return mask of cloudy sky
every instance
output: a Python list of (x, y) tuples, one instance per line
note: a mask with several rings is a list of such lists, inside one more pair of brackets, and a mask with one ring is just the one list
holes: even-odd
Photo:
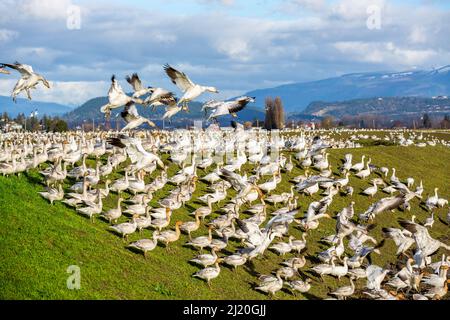
[[(168, 63), (186, 72), (194, 82), (216, 86), (221, 91), (220, 98), (227, 98), (254, 89), (295, 82), (321, 79), (347, 73), (370, 71), (401, 71), (416, 68), (431, 68), (450, 64), (450, 1), (444, 0), (185, 0), (117, 0), (113, 1), (75, 0), (0, 0), (0, 62), (13, 62), (17, 60), (31, 65), (52, 82), (53, 89), (40, 88), (33, 93), (34, 99), (76, 105), (96, 96), (105, 95), (109, 86), (109, 79), (114, 72), (122, 80), (130, 72), (139, 72), (145, 85), (162, 86), (177, 91), (164, 74), (162, 64)], [(18, 75), (0, 75), (0, 95), (9, 95)], [(377, 24), (377, 11), (380, 15), (379, 28), (374, 28)], [(125, 81), (121, 80), (124, 89), (129, 90)], [(80, 21), (75, 13), (80, 8)]]

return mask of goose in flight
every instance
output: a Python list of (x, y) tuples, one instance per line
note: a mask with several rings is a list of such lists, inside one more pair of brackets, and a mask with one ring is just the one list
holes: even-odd
[(107, 139), (107, 142), (112, 145), (118, 147), (122, 149), (126, 149), (127, 153), (131, 160), (132, 164), (135, 164), (134, 169), (138, 171), (156, 162), (159, 167), (164, 169), (165, 166), (162, 160), (156, 155), (152, 153), (145, 150), (142, 145), (141, 139), (137, 138), (132, 138), (125, 135), (121, 135), (117, 138), (111, 138)]
[(151, 127), (155, 127), (157, 125), (150, 120), (138, 114), (138, 112), (134, 103), (130, 101), (130, 102), (126, 104), (125, 108), (121, 113), (122, 118), (126, 121), (127, 125), (121, 130), (121, 132), (129, 130), (131, 130), (140, 126), (145, 123), (148, 123)]
[(33, 100), (30, 93), (30, 89), (35, 89), (38, 83), (41, 82), (48, 88), (50, 88), (50, 84), (42, 75), (35, 73), (30, 65), (22, 64), (16, 61), (15, 64), (8, 64), (4, 63), (0, 64), (0, 68), (3, 70), (4, 67), (8, 67), (17, 71), (21, 74), (21, 77), (16, 84), (14, 88), (12, 93), (13, 101), (16, 102), (16, 97), (20, 92), (25, 91), (29, 100)]
[(164, 114), (162, 119), (168, 119), (170, 120), (171, 118), (185, 108), (181, 106), (178, 106), (177, 101), (176, 99), (168, 99), (170, 100), (161, 101), (160, 103), (164, 105), (165, 104), (166, 105), (165, 109), (166, 111)]
[(233, 101), (223, 102), (220, 104), (215, 104), (212, 113), (207, 120), (216, 119), (220, 116), (222, 116), (230, 114), (234, 117), (238, 117), (236, 113), (242, 110), (250, 103), (256, 102), (254, 97), (249, 97), (245, 96), (243, 97), (237, 98), (237, 99)]
[(400, 220), (399, 223), (401, 226), (413, 234), (413, 239), (415, 240), (417, 248), (425, 258), (433, 254), (441, 248), (441, 247), (447, 250), (450, 250), (450, 246), (442, 242), (431, 237), (426, 227), (422, 226), (411, 221), (404, 220)]
[(116, 79), (114, 74), (111, 79), (111, 86), (109, 90), (108, 95), (109, 103), (101, 107), (101, 112), (109, 116), (112, 109), (118, 108), (125, 105), (130, 102), (142, 104), (144, 102), (140, 99), (131, 97), (125, 94), (121, 86)]
[(134, 73), (130, 76), (126, 76), (126, 81), (132, 86), (134, 90), (134, 94), (131, 96), (134, 98), (138, 98), (151, 92), (152, 88), (150, 87), (146, 88), (143, 86), (141, 81), (137, 73)]
[(195, 99), (205, 92), (220, 93), (215, 87), (204, 86), (193, 83), (186, 74), (175, 69), (170, 66), (167, 63), (164, 67), (164, 70), (171, 80), (173, 84), (175, 84), (184, 94), (177, 104), (184, 104), (183, 109), (187, 111), (188, 109), (187, 103)]
[(155, 111), (156, 106), (165, 106), (176, 102), (175, 94), (169, 91), (162, 88), (153, 87), (149, 89), (151, 94), (151, 95), (147, 97), (144, 101), (144, 105), (147, 106), (151, 106), (153, 111)]

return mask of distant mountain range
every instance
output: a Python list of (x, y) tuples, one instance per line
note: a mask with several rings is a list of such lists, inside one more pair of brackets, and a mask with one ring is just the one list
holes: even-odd
[(379, 97), (405, 97), (409, 96), (422, 97), (430, 97), (444, 95), (450, 95), (450, 65), (435, 70), (421, 71), (392, 72), (386, 73), (380, 72), (349, 74), (338, 77), (317, 81), (284, 85), (273, 88), (250, 91), (246, 95), (256, 97), (256, 104), (259, 108), (264, 106), (264, 101), (267, 96), (280, 96), (283, 102), (286, 112), (295, 113), (302, 112), (310, 103), (318, 101), (326, 102), (341, 101)]
[[(92, 122), (93, 119), (96, 123), (104, 123), (104, 114), (100, 112), (100, 108), (108, 102), (108, 97), (98, 97), (88, 101), (81, 106), (64, 115), (63, 117), (71, 126), (80, 125), (84, 120)], [(184, 126), (198, 120), (205, 120), (205, 116), (201, 109), (203, 103), (197, 102), (192, 102), (189, 104), (190, 108), (190, 112), (188, 113), (181, 111), (172, 118), (172, 124), (165, 120), (165, 127), (173, 126), (176, 127)], [(239, 122), (252, 121), (257, 119), (263, 121), (265, 116), (264, 112), (256, 107), (248, 106), (238, 114), (239, 118), (237, 119)], [(137, 107), (140, 114), (150, 119), (159, 126), (162, 126), (162, 117), (165, 112), (165, 108), (158, 107), (154, 113), (151, 108), (137, 106)], [(122, 127), (126, 124), (121, 118), (120, 113), (123, 109), (123, 107), (112, 110), (111, 119), (111, 125), (114, 129), (117, 120)], [(231, 116), (220, 117), (220, 125), (229, 125), (232, 118)]]
[(28, 117), (33, 111), (37, 109), (39, 117), (45, 115), (43, 114), (54, 116), (58, 115), (62, 115), (72, 110), (74, 108), (64, 105), (55, 103), (30, 100), (19, 98), (17, 99), (17, 103), (14, 103), (11, 97), (4, 96), (0, 96), (0, 113), (7, 112), (9, 116), (16, 117), (19, 113), (23, 113)]
[(332, 102), (313, 102), (301, 113), (293, 114), (289, 115), (291, 119), (301, 119), (314, 117), (321, 118), (327, 116), (331, 116), (338, 119), (348, 116), (353, 116), (374, 115), (388, 117), (391, 119), (398, 119), (406, 117), (421, 115), (426, 112), (431, 116), (442, 116), (446, 114), (450, 114), (450, 100), (446, 95), (433, 98), (421, 97), (393, 97), (362, 99), (358, 99), (346, 101)]

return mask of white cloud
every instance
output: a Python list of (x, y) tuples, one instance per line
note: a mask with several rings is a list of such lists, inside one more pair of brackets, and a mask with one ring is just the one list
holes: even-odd
[(426, 43), (427, 40), (427, 36), (426, 31), (423, 27), (417, 26), (415, 26), (411, 32), (409, 38), (412, 43), (417, 44), (421, 44)]
[(24, 15), (41, 19), (47, 19), (51, 20), (56, 19), (67, 19), (67, 10), (72, 4), (72, 0), (19, 0), (19, 6), (20, 10)]
[(307, 9), (315, 11), (321, 10), (325, 9), (326, 4), (325, 0), (291, 0), (291, 3), (297, 6)]
[(343, 19), (348, 20), (366, 18), (368, 17), (367, 10), (370, 6), (375, 6), (379, 7), (383, 11), (386, 7), (386, 0), (339, 0), (338, 2), (332, 5), (331, 10), (333, 14)]
[(236, 38), (229, 39), (220, 39), (216, 41), (215, 45), (218, 51), (226, 55), (233, 60), (244, 61), (249, 61), (251, 58), (251, 49), (247, 41), (242, 39)]
[(419, 50), (408, 49), (397, 47), (393, 42), (379, 43), (351, 42), (336, 42), (334, 45), (337, 50), (344, 54), (346, 54), (359, 61), (366, 62), (391, 65), (391, 64), (405, 66), (413, 66), (422, 64), (433, 57), (438, 53), (431, 49)]

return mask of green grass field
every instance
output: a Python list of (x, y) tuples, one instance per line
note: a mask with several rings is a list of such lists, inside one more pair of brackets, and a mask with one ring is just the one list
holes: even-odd
[[(0, 177), (0, 299), (266, 299), (270, 298), (254, 289), (258, 274), (268, 274), (276, 269), (281, 261), (294, 255), (289, 253), (283, 258), (267, 250), (264, 258), (255, 260), (234, 272), (226, 266), (222, 266), (220, 276), (212, 281), (212, 290), (203, 281), (192, 276), (199, 268), (187, 262), (197, 254), (196, 250), (184, 246), (188, 236), (182, 235), (179, 241), (171, 245), (171, 252), (160, 246), (148, 253), (148, 258), (127, 249), (125, 241), (108, 230), (108, 223), (96, 217), (94, 224), (60, 202), (52, 206), (36, 192), (44, 190), (39, 172), (33, 171), (20, 177)], [(437, 186), (441, 197), (450, 198), (450, 149), (438, 146), (425, 148), (390, 146), (379, 146), (348, 150), (330, 150), (334, 172), (346, 153), (353, 153), (355, 163), (364, 154), (371, 157), (375, 166), (397, 167), (397, 174), (402, 180), (412, 176), (418, 183), (422, 178), (425, 187), (424, 200)], [(335, 220), (323, 219), (318, 229), (308, 233), (307, 265), (301, 269), (302, 274), (313, 279), (312, 288), (309, 293), (295, 297), (285, 289), (275, 296), (279, 299), (311, 299), (326, 298), (329, 291), (340, 285), (348, 284), (348, 278), (341, 279), (340, 283), (333, 277), (325, 276), (325, 283), (308, 270), (311, 263), (310, 256), (329, 247), (318, 242), (321, 237), (334, 233)], [(369, 182), (351, 176), (351, 184), (355, 189), (354, 197), (336, 196), (329, 210), (333, 216), (353, 200), (357, 214), (366, 210), (371, 203), (388, 195), (379, 191), (373, 199), (359, 195), (360, 191), (369, 186)], [(370, 233), (381, 241), (381, 228), (387, 226), (398, 226), (397, 220), (416, 214), (418, 222), (423, 222), (428, 215), (417, 199), (412, 202), (411, 212), (384, 213), (376, 217), (376, 228)], [(171, 226), (178, 220), (185, 221), (194, 219), (187, 213), (202, 205), (194, 201), (198, 196), (204, 194), (207, 186), (199, 181), (193, 200), (173, 214)], [(381, 255), (372, 255), (373, 263), (382, 266), (396, 262), (394, 242), (387, 240), (381, 250)], [(81, 268), (81, 290), (67, 290), (66, 281), (70, 275), (66, 271), (71, 264)], [(436, 218), (436, 222), (430, 232), (432, 236), (450, 244), (450, 228)], [(304, 172), (298, 166), (288, 175), (283, 173), (283, 180), (275, 193), (289, 191), (290, 186), (289, 179)], [(320, 194), (313, 197), (300, 196), (300, 211), (302, 216), (311, 201), (321, 199)], [(155, 195), (151, 205), (156, 206), (157, 200), (166, 195), (174, 187), (168, 185)], [(129, 237), (130, 241), (151, 237), (151, 231), (145, 230), (142, 234), (136, 233)], [(116, 194), (108, 196), (104, 209), (116, 206)], [(442, 220), (448, 211), (448, 207), (435, 211)], [(193, 236), (206, 235), (206, 229), (203, 225)], [(302, 232), (293, 225), (292, 233), (299, 239)], [(359, 293), (364, 286), (365, 280), (359, 280), (356, 285)], [(228, 254), (239, 245), (232, 241), (232, 246), (224, 253)], [(172, 164), (169, 171), (170, 176), (179, 169)], [(440, 252), (432, 260), (440, 259)], [(199, 170), (199, 175), (203, 176), (205, 172)], [(119, 222), (128, 220), (123, 216)], [(213, 219), (217, 213), (208, 218)]]

